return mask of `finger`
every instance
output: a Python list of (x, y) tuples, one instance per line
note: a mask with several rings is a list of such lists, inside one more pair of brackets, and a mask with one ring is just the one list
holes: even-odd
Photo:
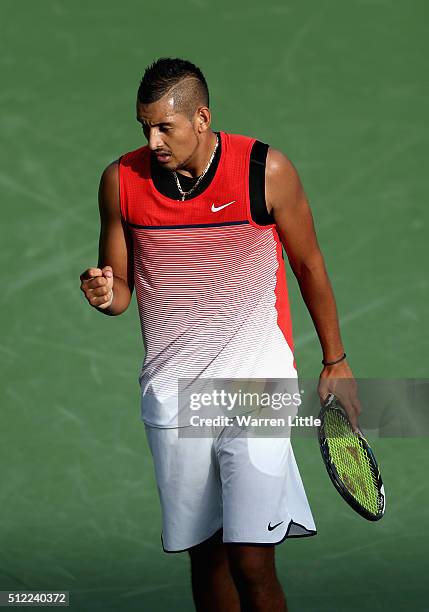
[(319, 382), (317, 391), (321, 402), (324, 403), (329, 394), (329, 388), (327, 383), (324, 379), (320, 379)]
[(80, 289), (85, 293), (88, 288), (93, 288), (98, 286), (97, 279), (103, 279), (102, 273), (100, 269), (94, 268), (88, 268), (81, 276), (81, 284)]
[(113, 290), (110, 290), (109, 294), (106, 299), (106, 295), (103, 299), (107, 300), (98, 306), (100, 308), (106, 308), (110, 306), (112, 304), (113, 300)]
[(328, 389), (324, 390), (322, 390), (319, 392), (319, 396), (320, 400), (322, 406), (324, 406), (328, 400), (331, 394), (330, 390)]
[(103, 276), (99, 276), (94, 278), (87, 281), (87, 286), (92, 287), (90, 288), (94, 289), (98, 287), (103, 287), (108, 285), (108, 280)]
[(111, 300), (113, 295), (113, 291), (110, 291), (108, 296), (105, 295), (101, 296), (93, 296), (88, 300), (91, 305), (96, 307), (107, 306)]
[(91, 305), (94, 305), (92, 300), (99, 297), (108, 296), (109, 292), (108, 281), (103, 277), (99, 277), (89, 281), (84, 281), (82, 290), (85, 296)]
[(81, 288), (85, 293), (88, 292), (94, 291), (96, 289), (100, 287), (107, 287), (108, 285), (108, 280), (103, 276), (97, 276), (99, 277), (92, 278), (88, 280), (83, 281)]
[(319, 391), (319, 398), (321, 403), (324, 404), (328, 398), (329, 394), (329, 392), (328, 391), (324, 392), (325, 391)]
[(106, 297), (110, 296), (111, 291), (106, 283), (104, 286), (96, 288), (91, 290), (91, 296), (94, 297)]
[(83, 281), (99, 276), (102, 276), (102, 270), (98, 268), (92, 267), (94, 268), (89, 268), (84, 271), (80, 276), (80, 280)]
[(102, 268), (103, 275), (107, 278), (113, 278), (113, 271), (111, 266), (106, 266)]

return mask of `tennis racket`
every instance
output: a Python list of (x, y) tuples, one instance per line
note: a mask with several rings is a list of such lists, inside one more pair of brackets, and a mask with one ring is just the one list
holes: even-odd
[(318, 436), (322, 457), (331, 481), (345, 501), (359, 514), (370, 521), (377, 521), (383, 517), (385, 509), (385, 499), (384, 488), (378, 466), (372, 450), (361, 432), (354, 432), (347, 416), (338, 399), (333, 394), (329, 394), (323, 405), (319, 415), (321, 423), (318, 429)]

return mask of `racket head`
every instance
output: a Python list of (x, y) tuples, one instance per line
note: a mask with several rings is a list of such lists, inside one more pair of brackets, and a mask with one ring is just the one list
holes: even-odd
[(324, 403), (319, 414), (321, 424), (318, 428), (318, 439), (323, 460), (329, 476), (336, 489), (343, 498), (355, 511), (368, 520), (377, 521), (383, 517), (385, 510), (385, 497), (384, 488), (380, 472), (373, 451), (361, 431), (353, 432), (352, 428), (347, 416), (338, 399), (331, 393)]

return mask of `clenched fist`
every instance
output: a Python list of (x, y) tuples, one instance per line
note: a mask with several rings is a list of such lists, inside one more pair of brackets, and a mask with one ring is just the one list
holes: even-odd
[(110, 266), (106, 266), (103, 268), (89, 268), (80, 275), (81, 284), (80, 288), (91, 306), (106, 310), (112, 303), (113, 299), (113, 271)]

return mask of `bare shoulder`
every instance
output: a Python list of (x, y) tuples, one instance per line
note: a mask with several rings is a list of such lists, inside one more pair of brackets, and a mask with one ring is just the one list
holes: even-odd
[(284, 182), (301, 183), (296, 168), (286, 154), (279, 150), (269, 147), (267, 155), (266, 166), (266, 179), (276, 182), (282, 181)]
[(279, 207), (292, 206), (302, 196), (302, 184), (298, 173), (294, 165), (285, 153), (275, 148), (269, 147), (267, 155), (266, 166), (266, 193), (267, 207), (270, 211), (278, 209)]
[(100, 184), (106, 183), (107, 185), (114, 186), (119, 184), (119, 178), (118, 174), (119, 166), (119, 159), (113, 161), (106, 167), (102, 173), (101, 177)]
[(120, 213), (119, 195), (119, 160), (115, 160), (108, 165), (104, 170), (101, 176), (99, 188), (99, 203), (100, 211), (105, 213), (116, 214), (116, 215)]

